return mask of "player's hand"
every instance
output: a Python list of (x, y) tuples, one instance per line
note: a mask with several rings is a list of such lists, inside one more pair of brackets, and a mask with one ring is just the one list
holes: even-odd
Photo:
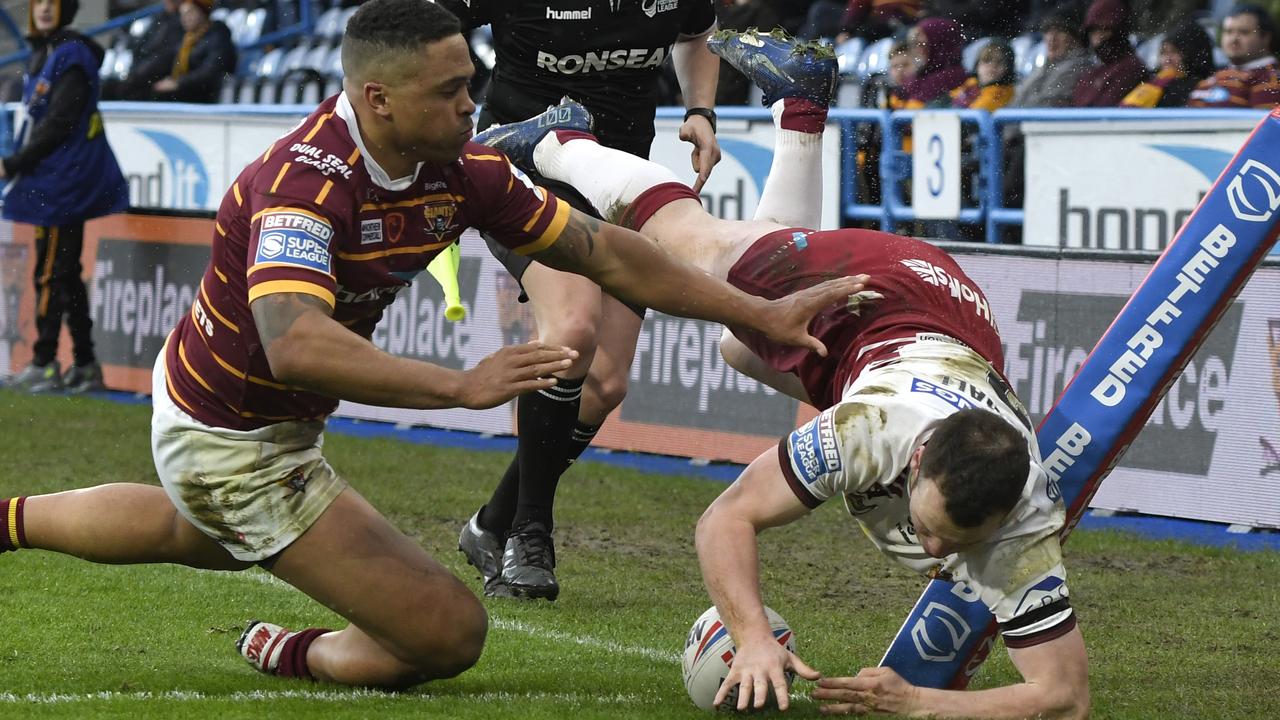
[(698, 175), (692, 187), (694, 193), (699, 193), (708, 178), (713, 168), (721, 160), (721, 152), (714, 132), (708, 119), (699, 115), (691, 115), (679, 128), (679, 138), (683, 141), (692, 143), (694, 148), (691, 154), (692, 168)]
[(775, 641), (771, 634), (752, 641), (743, 642), (735, 653), (731, 669), (714, 698), (714, 706), (719, 707), (734, 686), (739, 686), (736, 709), (740, 712), (753, 708), (758, 710), (764, 707), (772, 690), (780, 710), (787, 710), (789, 706), (789, 692), (785, 671), (791, 670), (801, 677), (810, 680), (818, 680), (822, 675), (807, 665), (797, 656)]
[(794, 293), (771, 302), (757, 329), (765, 333), (770, 340), (787, 345), (807, 348), (824, 357), (828, 354), (824, 344), (808, 332), (808, 324), (817, 313), (834, 305), (847, 306), (851, 296), (863, 290), (870, 276), (864, 274), (834, 279)]
[(880, 713), (906, 715), (912, 714), (917, 704), (919, 689), (902, 678), (893, 669), (886, 667), (863, 668), (855, 677), (822, 678), (811, 696), (817, 700), (830, 702), (820, 707), (820, 712), (827, 715)]
[(458, 405), (470, 409), (485, 409), (499, 405), (523, 393), (545, 389), (555, 385), (556, 379), (551, 375), (569, 368), (579, 352), (566, 347), (534, 343), (506, 346), (481, 360), (475, 367), (465, 372)]

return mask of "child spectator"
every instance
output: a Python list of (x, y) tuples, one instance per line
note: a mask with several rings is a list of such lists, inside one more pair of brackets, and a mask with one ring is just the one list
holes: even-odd
[(953, 107), (992, 111), (1002, 108), (1011, 101), (1015, 93), (1016, 75), (1014, 68), (1014, 53), (1009, 44), (1000, 39), (989, 43), (980, 51), (977, 59), (974, 76), (967, 79), (965, 83), (951, 92)]
[(1174, 28), (1165, 37), (1160, 46), (1160, 69), (1154, 77), (1138, 86), (1122, 100), (1121, 106), (1140, 108), (1171, 107), (1182, 107), (1186, 105), (1194, 87), (1214, 72), (1213, 49), (1210, 37), (1200, 25), (1193, 21), (1185, 21)]

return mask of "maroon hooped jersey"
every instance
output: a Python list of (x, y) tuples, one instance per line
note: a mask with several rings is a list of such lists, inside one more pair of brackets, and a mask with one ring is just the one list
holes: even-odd
[(211, 259), (190, 312), (180, 320), (167, 345), (166, 368), (169, 393), (176, 404), (200, 422), (243, 431), (286, 420), (323, 418), (337, 406), (337, 400), (280, 383), (272, 374), (249, 308), (253, 300), (274, 293), (302, 293), (320, 298), (332, 308), (334, 320), (368, 339), (386, 307), (441, 250), (457, 241), (466, 227), (480, 228), (519, 253), (528, 254), (551, 246), (567, 223), (570, 207), (528, 181), (499, 151), (469, 142), (458, 160), (444, 165), (420, 164), (413, 176), (393, 180), (366, 152), (351, 105), (341, 93), (327, 101), (241, 172), (223, 199), (216, 218)]

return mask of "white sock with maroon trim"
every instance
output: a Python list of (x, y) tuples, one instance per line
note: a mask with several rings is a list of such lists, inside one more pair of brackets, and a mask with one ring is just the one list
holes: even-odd
[(822, 196), (822, 133), (826, 117), (826, 108), (803, 99), (787, 98), (775, 102), (771, 108), (775, 124), (775, 148), (772, 164), (754, 216), (754, 220), (766, 220), (793, 227), (820, 229)]
[(534, 147), (533, 158), (538, 172), (548, 178), (567, 183), (579, 191), (601, 214), (606, 221), (616, 223), (630, 204), (644, 192), (658, 185), (681, 182), (675, 174), (663, 166), (621, 151), (601, 146), (592, 138), (578, 134), (567, 136), (563, 143), (556, 132), (550, 132)]

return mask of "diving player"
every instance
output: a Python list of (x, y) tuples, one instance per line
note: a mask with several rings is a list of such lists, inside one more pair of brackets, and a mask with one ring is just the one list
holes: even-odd
[(724, 221), (708, 215), (695, 194), (664, 168), (597, 145), (580, 123), (548, 131), (551, 117), (570, 117), (561, 107), (530, 123), (491, 130), (475, 138), (505, 151), (518, 165), (531, 164), (544, 176), (570, 183), (597, 207), (614, 209), (610, 219), (638, 229), (665, 249), (748, 292), (770, 298), (853, 272), (869, 274), (868, 287), (843, 306), (822, 311), (809, 328), (831, 349), (826, 357), (778, 345), (754, 331), (731, 327), (721, 344), (726, 360), (735, 368), (817, 407), (823, 412), (758, 457), (706, 511), (697, 526), (696, 543), (704, 581), (738, 647), (732, 668), (716, 698), (717, 705), (736, 690), (737, 708), (762, 707), (772, 690), (784, 710), (788, 704), (785, 670), (816, 680), (820, 674), (775, 642), (764, 613), (759, 582), (756, 534), (800, 518), (830, 498), (840, 497), (877, 549), (919, 573), (963, 583), (992, 610), (1022, 683), (977, 692), (913, 687), (889, 668), (866, 668), (855, 677), (822, 678), (815, 693), (826, 713), (886, 712), (933, 717), (1085, 717), (1089, 710), (1086, 651), (1071, 607), (1058, 537), (1065, 515), (1059, 493), (1042, 468), (1031, 420), (1001, 374), (1004, 353), (987, 298), (947, 253), (921, 240), (857, 229), (819, 231), (821, 134), (837, 77), (831, 50), (772, 34), (725, 32), (712, 37), (711, 48), (761, 85), (777, 124), (774, 161), (753, 222)]

